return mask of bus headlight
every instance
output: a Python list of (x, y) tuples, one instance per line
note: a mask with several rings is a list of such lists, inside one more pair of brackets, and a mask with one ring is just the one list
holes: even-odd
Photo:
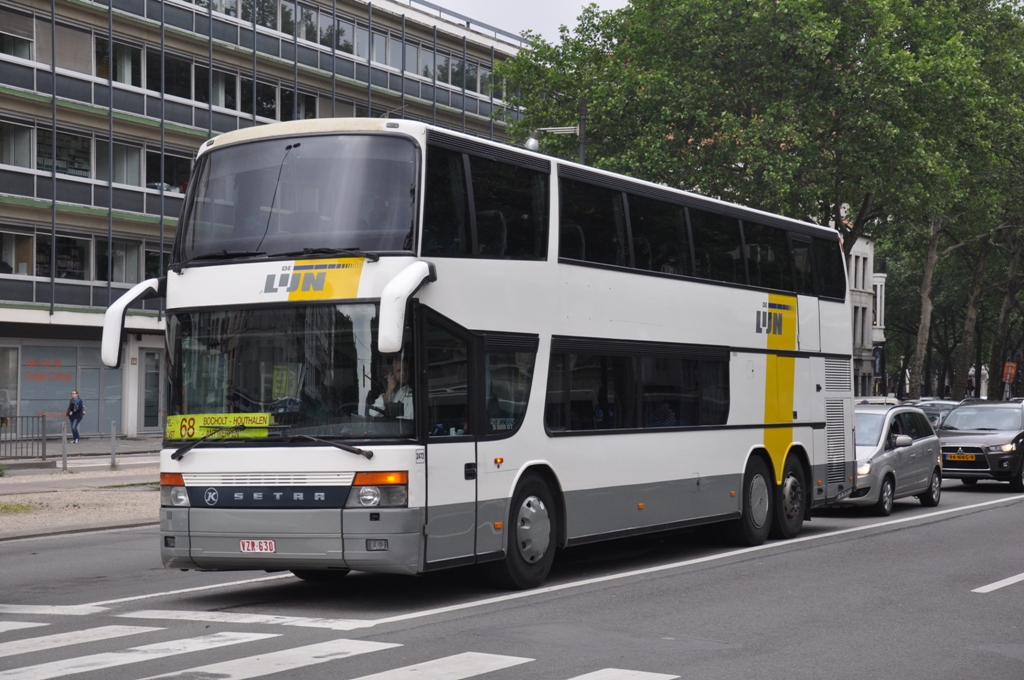
[(358, 507), (406, 507), (408, 503), (408, 472), (356, 473), (352, 488), (345, 506), (351, 508)]
[(865, 476), (870, 474), (871, 470), (872, 464), (870, 459), (865, 459), (857, 462), (857, 466), (856, 471), (859, 476)]
[(166, 507), (189, 507), (190, 505), (186, 488), (181, 474), (177, 473), (161, 473), (161, 506)]

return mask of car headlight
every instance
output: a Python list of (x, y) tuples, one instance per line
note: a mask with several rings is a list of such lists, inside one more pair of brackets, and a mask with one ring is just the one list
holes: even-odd
[(1011, 442), (1003, 445), (987, 446), (986, 449), (989, 452), (996, 453), (1007, 452), (1011, 452), (1015, 450), (1015, 444)]
[(347, 508), (402, 507), (408, 506), (408, 472), (383, 472), (381, 473), (357, 473), (350, 493), (346, 502)]
[(856, 471), (858, 475), (863, 476), (870, 474), (871, 470), (872, 463), (870, 459), (865, 460), (857, 461), (857, 466)]

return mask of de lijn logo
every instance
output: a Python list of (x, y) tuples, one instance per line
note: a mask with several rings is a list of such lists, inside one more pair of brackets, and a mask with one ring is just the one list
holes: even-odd
[(264, 293), (274, 293), (284, 290), (290, 293), (299, 292), (324, 292), (328, 271), (339, 269), (352, 269), (352, 264), (348, 263), (325, 263), (327, 264), (283, 266), (281, 274), (267, 274), (265, 281)]
[(209, 488), (205, 491), (204, 498), (206, 503), (211, 506), (216, 505), (218, 501), (219, 497), (218, 491), (214, 488)]
[(789, 305), (774, 303), (766, 303), (767, 310), (755, 312), (756, 320), (756, 333), (760, 334), (777, 335), (783, 335), (783, 311), (787, 311), (793, 308)]

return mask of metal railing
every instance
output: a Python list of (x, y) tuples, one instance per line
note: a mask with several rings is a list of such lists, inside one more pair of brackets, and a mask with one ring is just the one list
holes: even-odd
[(34, 458), (46, 459), (46, 415), (41, 416), (14, 416), (0, 417), (0, 463), (4, 460)]

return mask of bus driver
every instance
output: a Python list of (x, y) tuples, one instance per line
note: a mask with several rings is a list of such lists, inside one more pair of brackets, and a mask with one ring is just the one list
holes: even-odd
[(412, 388), (408, 385), (409, 365), (408, 357), (401, 355), (397, 355), (391, 358), (391, 371), (387, 377), (387, 386), (384, 392), (378, 396), (374, 403), (370, 408), (370, 416), (375, 417), (386, 416), (392, 418), (413, 419), (413, 395)]

